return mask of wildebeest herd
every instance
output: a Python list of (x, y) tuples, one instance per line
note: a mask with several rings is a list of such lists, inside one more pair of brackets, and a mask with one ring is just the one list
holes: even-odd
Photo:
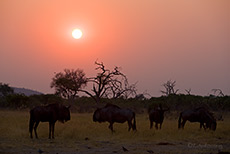
[[(64, 122), (70, 120), (70, 112), (69, 110), (70, 106), (67, 107), (63, 105), (57, 103), (55, 104), (50, 104), (46, 106), (38, 106), (30, 110), (30, 116), (29, 127), (30, 137), (33, 138), (32, 132), (34, 131), (36, 138), (38, 138), (37, 132), (36, 130), (38, 126), (39, 122), (49, 122), (49, 138), (54, 138), (54, 129), (56, 121)], [(136, 125), (135, 112), (129, 109), (124, 109), (112, 104), (107, 104), (104, 108), (99, 108), (94, 112), (93, 117), (93, 121), (101, 123), (102, 122), (109, 122), (109, 129), (114, 133), (113, 125), (115, 122), (119, 123), (123, 123), (127, 121), (128, 125), (128, 131), (132, 130), (136, 131)], [(200, 122), (200, 128), (209, 129), (215, 131), (217, 123), (212, 113), (203, 107), (199, 107), (194, 109), (186, 110), (180, 113), (178, 124), (178, 129), (182, 128), (183, 130), (185, 124), (187, 120), (191, 122)], [(153, 126), (153, 122), (155, 122), (155, 128), (158, 129), (158, 124), (160, 124), (160, 130), (164, 119), (164, 112), (169, 110), (169, 108), (163, 109), (161, 105), (158, 106), (150, 110), (149, 111), (150, 130)]]

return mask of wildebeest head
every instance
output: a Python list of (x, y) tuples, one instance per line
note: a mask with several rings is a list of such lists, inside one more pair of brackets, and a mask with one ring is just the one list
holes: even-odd
[(207, 128), (209, 128), (211, 130), (215, 131), (216, 130), (216, 126), (217, 126), (216, 120), (213, 115), (213, 113), (212, 113), (207, 110), (205, 111), (206, 117), (206, 122)]
[(103, 121), (101, 119), (100, 113), (101, 109), (98, 109), (94, 112), (93, 117), (93, 121), (96, 122), (98, 121), (99, 122)]
[(216, 121), (210, 121), (206, 124), (207, 128), (209, 128), (211, 130), (215, 131), (216, 129), (217, 124)]
[(217, 124), (216, 121), (212, 123), (210, 127), (210, 129), (215, 131), (216, 129)]
[(165, 109), (163, 109), (161, 103), (155, 110), (159, 112), (159, 113), (163, 115), (164, 113), (164, 112), (169, 110), (169, 108)]
[(149, 108), (148, 112), (149, 114), (153, 114), (153, 113), (158, 115), (160, 117), (158, 118), (163, 118), (164, 116), (164, 112), (169, 110), (169, 108), (163, 109), (161, 104), (157, 106), (156, 106), (153, 108)]
[(58, 117), (59, 115), (58, 120), (61, 121), (63, 123), (69, 120), (70, 120), (70, 111), (69, 110), (70, 106), (66, 106), (68, 107), (62, 105), (60, 107), (59, 105), (59, 110), (58, 115), (59, 113)]

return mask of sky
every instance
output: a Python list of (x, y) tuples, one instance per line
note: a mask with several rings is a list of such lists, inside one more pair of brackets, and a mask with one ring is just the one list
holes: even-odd
[[(186, 93), (184, 89), (191, 89), (191, 94), (200, 95), (210, 95), (212, 89), (221, 89), (225, 95), (230, 95), (230, 0), (143, 0), (139, 1), (129, 0), (86, 0), (82, 1), (78, 0), (0, 0), (0, 82), (9, 84), (10, 86), (33, 89), (45, 93), (54, 93), (54, 89), (50, 89), (50, 84), (56, 72), (63, 72), (64, 69), (83, 69), (87, 77), (95, 76), (97, 72), (95, 69), (95, 61), (103, 62), (108, 69), (112, 69), (116, 66), (121, 67), (123, 72), (128, 78), (130, 83), (137, 83), (138, 93), (146, 92), (153, 96), (162, 96), (160, 90), (164, 90), (162, 84), (169, 80), (176, 81), (176, 89), (179, 89), (179, 93)], [(83, 34), (82, 38), (77, 40), (72, 38), (71, 33), (74, 28), (78, 28), (82, 30)]]

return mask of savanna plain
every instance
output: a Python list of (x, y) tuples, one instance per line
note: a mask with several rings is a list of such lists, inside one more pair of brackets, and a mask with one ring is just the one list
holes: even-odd
[(30, 139), (28, 126), (29, 120), (29, 110), (19, 111), (0, 110), (0, 153), (12, 154), (16, 153), (31, 154), (41, 153), (46, 154), (61, 154), (68, 153), (75, 154), (79, 153), (83, 154), (106, 153), (129, 153), (144, 154), (153, 153), (157, 154), (164, 153), (200, 153), (214, 154), (226, 152), (230, 152), (230, 114), (226, 113), (223, 115), (224, 121), (217, 121), (217, 131), (212, 131), (208, 130), (204, 131), (199, 129), (199, 123), (186, 123), (184, 130), (178, 130), (178, 113), (174, 113), (166, 114), (166, 116), (161, 130), (150, 129), (149, 126), (148, 113), (136, 114), (137, 132), (132, 131), (128, 132), (128, 127), (127, 123), (121, 124), (115, 123), (114, 128), (115, 132), (113, 134), (108, 128), (108, 123), (97, 123), (93, 122), (92, 117), (93, 113), (71, 113), (71, 120), (63, 124), (59, 122), (56, 123), (55, 128), (55, 139), (48, 139), (48, 123), (40, 123), (38, 127), (38, 139)]

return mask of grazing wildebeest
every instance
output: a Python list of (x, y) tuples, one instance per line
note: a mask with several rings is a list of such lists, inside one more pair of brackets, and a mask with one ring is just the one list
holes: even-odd
[(164, 112), (170, 110), (168, 109), (162, 109), (162, 107), (160, 103), (159, 107), (153, 109), (149, 111), (150, 128), (150, 130), (153, 126), (153, 122), (155, 122), (155, 128), (158, 129), (158, 124), (160, 124), (160, 129), (161, 129), (164, 118)]
[[(129, 129), (128, 127), (129, 132), (131, 128), (134, 130), (136, 130), (136, 126), (135, 113), (129, 109), (123, 109), (115, 105), (111, 104), (107, 104), (105, 107), (97, 109), (94, 113), (93, 116), (93, 121), (96, 122), (106, 122), (106, 121), (110, 123), (109, 128), (113, 133), (113, 123), (115, 122), (119, 123), (123, 123), (127, 121), (128, 123)], [(132, 122), (133, 119), (133, 124)]]
[(49, 122), (49, 138), (51, 138), (51, 134), (53, 139), (54, 137), (54, 131), (55, 123), (57, 120), (63, 123), (66, 121), (70, 120), (70, 112), (69, 110), (70, 106), (67, 107), (57, 103), (55, 104), (50, 104), (46, 106), (38, 106), (30, 110), (30, 116), (29, 127), (30, 137), (33, 138), (32, 131), (33, 133), (33, 128), (35, 133), (36, 138), (38, 138), (36, 129), (37, 129), (39, 122)]
[[(216, 130), (216, 126), (217, 124), (215, 119), (212, 114), (208, 110), (203, 107), (199, 107), (194, 109), (186, 110), (180, 113), (180, 116), (178, 122), (178, 128), (184, 128), (184, 126), (187, 120), (191, 122), (200, 122), (200, 130), (203, 126), (204, 129), (209, 128), (211, 130)], [(180, 121), (183, 120), (182, 122)], [(204, 125), (205, 124), (207, 125)]]

